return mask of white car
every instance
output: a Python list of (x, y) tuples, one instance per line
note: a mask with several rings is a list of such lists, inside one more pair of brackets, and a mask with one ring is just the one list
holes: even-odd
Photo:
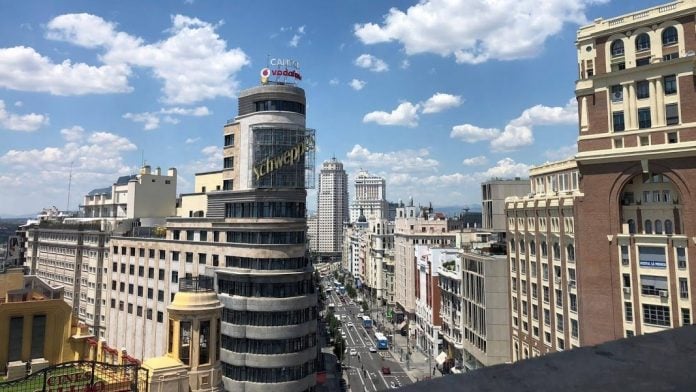
[(369, 347), (369, 351), (372, 353), (376, 353), (377, 351), (377, 350), (374, 346), (370, 346), (372, 347)]
[(357, 354), (357, 350), (353, 349), (351, 349), (349, 353), (352, 356), (356, 356)]
[(363, 316), (362, 312), (361, 314), (360, 312), (357, 316), (358, 318), (362, 318)]
[(348, 322), (347, 325), (349, 327), (354, 327), (354, 324), (352, 322)]

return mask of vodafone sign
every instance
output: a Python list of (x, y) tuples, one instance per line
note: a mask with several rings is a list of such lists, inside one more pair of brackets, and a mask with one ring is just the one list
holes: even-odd
[(269, 67), (264, 68), (260, 71), (260, 75), (262, 84), (266, 84), (270, 81), (278, 83), (293, 83), (296, 81), (301, 81), (302, 77), (299, 71), (300, 66), (298, 61), (290, 59), (271, 58), (269, 61)]

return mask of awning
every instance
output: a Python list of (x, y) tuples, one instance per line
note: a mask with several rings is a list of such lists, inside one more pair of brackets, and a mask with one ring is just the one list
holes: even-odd
[(436, 364), (437, 362), (438, 366), (442, 366), (443, 365), (447, 358), (447, 353), (443, 352), (441, 352), (436, 358)]
[(399, 324), (398, 329), (398, 330), (402, 330), (407, 327), (408, 323), (407, 321), (403, 321), (403, 322)]

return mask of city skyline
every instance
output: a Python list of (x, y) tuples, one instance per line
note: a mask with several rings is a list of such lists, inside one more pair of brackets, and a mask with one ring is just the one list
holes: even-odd
[[(389, 186), (388, 200), (409, 199), (441, 205), (479, 204), (478, 183), (491, 177), (526, 177), (529, 167), (573, 155), (577, 136), (577, 110), (572, 97), (576, 66), (575, 35), (579, 26), (600, 16), (607, 18), (665, 3), (661, 1), (618, 2), (553, 0), (553, 7), (537, 9), (533, 1), (515, 1), (514, 16), (505, 1), (496, 10), (472, 1), (446, 6), (439, 1), (351, 5), (314, 2), (280, 10), (277, 2), (248, 5), (202, 3), (189, 0), (172, 4), (128, 2), (107, 6), (80, 1), (41, 6), (32, 1), (7, 5), (0, 28), (0, 181), (0, 215), (30, 214), (52, 205), (76, 209), (86, 191), (110, 185), (116, 176), (136, 173), (143, 160), (152, 166), (180, 168), (178, 192), (191, 192), (194, 172), (222, 169), (222, 125), (236, 114), (237, 92), (259, 84), (259, 73), (270, 56), (300, 61), (301, 85), (309, 94), (307, 126), (317, 129), (317, 163), (335, 156), (345, 163), (351, 181), (361, 168), (386, 179)], [(418, 12), (429, 12), (438, 28), (433, 30)], [(316, 192), (308, 193), (309, 209), (315, 209)], [(471, 8), (490, 17), (471, 20)], [(72, 165), (72, 190), (68, 202), (68, 179)]]

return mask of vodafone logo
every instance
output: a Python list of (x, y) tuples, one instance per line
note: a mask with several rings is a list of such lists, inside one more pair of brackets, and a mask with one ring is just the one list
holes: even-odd
[(271, 72), (269, 68), (263, 68), (260, 73), (260, 76), (263, 78), (268, 78), (271, 74)]

